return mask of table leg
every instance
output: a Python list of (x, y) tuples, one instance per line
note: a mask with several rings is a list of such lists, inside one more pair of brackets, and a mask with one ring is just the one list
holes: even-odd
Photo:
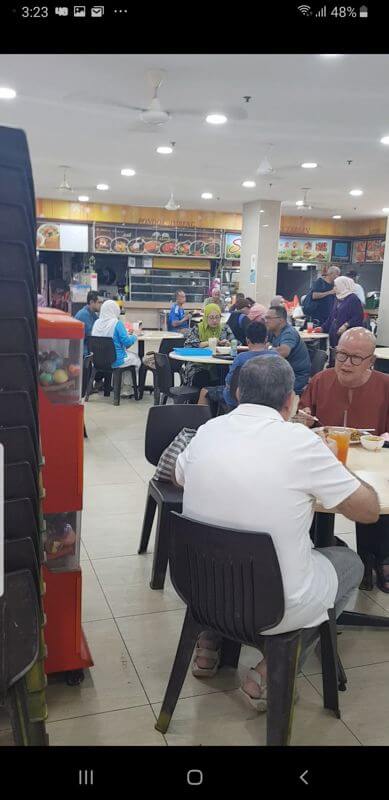
[[(335, 515), (326, 513), (316, 513), (311, 530), (311, 539), (312, 537), (316, 548), (323, 547), (336, 546), (334, 531)], [(389, 628), (389, 617), (359, 613), (359, 612), (344, 611), (337, 620), (337, 624), (341, 626), (349, 627)]]

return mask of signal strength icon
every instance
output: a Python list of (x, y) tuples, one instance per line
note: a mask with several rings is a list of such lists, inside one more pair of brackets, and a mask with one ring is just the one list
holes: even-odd
[(307, 16), (310, 16), (312, 12), (311, 9), (311, 7), (307, 5), (300, 5), (299, 7), (298, 5), (298, 9), (303, 15)]
[(326, 17), (326, 6), (324, 6), (317, 12), (315, 16), (318, 17)]

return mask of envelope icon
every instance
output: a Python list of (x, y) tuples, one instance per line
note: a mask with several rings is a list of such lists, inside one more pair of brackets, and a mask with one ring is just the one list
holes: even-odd
[(91, 16), (94, 17), (102, 17), (104, 13), (104, 7), (102, 6), (93, 6), (91, 9)]

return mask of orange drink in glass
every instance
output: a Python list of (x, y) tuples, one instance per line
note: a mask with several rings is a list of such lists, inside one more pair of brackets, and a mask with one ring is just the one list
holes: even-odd
[(337, 458), (345, 465), (347, 461), (347, 458), (351, 434), (351, 431), (343, 428), (330, 428), (328, 433), (328, 437), (336, 442), (337, 446)]

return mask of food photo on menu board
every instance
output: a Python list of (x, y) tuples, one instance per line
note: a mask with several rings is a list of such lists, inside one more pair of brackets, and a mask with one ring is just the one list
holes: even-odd
[(235, 233), (225, 233), (225, 258), (233, 260), (240, 260), (241, 254), (241, 234)]
[(373, 239), (371, 240), (367, 240), (366, 253), (366, 262), (378, 262), (383, 261), (385, 244), (384, 240), (378, 239)]
[(326, 263), (330, 261), (330, 257), (332, 245), (332, 240), (307, 240), (282, 237), (279, 244), (279, 250), (278, 261), (298, 261), (319, 262)]
[(138, 227), (134, 228), (109, 226), (95, 226), (94, 244), (96, 252), (109, 252), (121, 254), (144, 255), (178, 256), (219, 258), (221, 254), (221, 233), (213, 230), (194, 230), (190, 231), (176, 230), (152, 230)]
[(56, 250), (60, 249), (60, 225), (53, 223), (44, 223), (39, 226), (37, 230), (37, 249), (51, 249)]

